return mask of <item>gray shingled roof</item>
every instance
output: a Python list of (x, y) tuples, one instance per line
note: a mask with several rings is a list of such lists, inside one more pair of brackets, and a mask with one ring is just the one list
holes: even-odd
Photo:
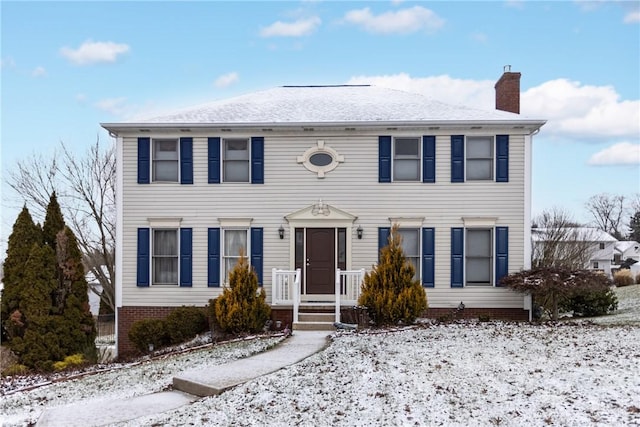
[[(335, 123), (440, 122), (461, 121), (485, 121), (508, 122), (517, 121), (544, 124), (542, 120), (529, 120), (517, 114), (497, 110), (486, 111), (447, 104), (433, 100), (423, 95), (373, 86), (363, 86), (343, 85), (339, 86), (290, 86), (278, 87), (205, 104), (162, 116), (128, 122), (128, 124), (164, 124), (168, 125), (189, 124), (254, 124)], [(109, 124), (103, 125), (108, 128), (113, 126)]]

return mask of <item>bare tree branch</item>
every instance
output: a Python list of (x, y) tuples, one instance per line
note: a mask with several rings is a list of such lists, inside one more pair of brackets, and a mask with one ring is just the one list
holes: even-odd
[(592, 214), (595, 226), (600, 229), (610, 234), (618, 240), (624, 239), (624, 231), (623, 233), (624, 220), (627, 216), (628, 212), (625, 201), (625, 196), (621, 195), (613, 195), (605, 193), (592, 196), (587, 202), (586, 205), (587, 210)]
[[(9, 185), (23, 197), (28, 205), (36, 208), (34, 213), (44, 215), (51, 192), (56, 191), (62, 209), (84, 255), (85, 268), (92, 273), (102, 288), (101, 299), (113, 310), (115, 306), (114, 280), (115, 276), (115, 150), (113, 145), (103, 146), (98, 138), (83, 155), (79, 155), (61, 143), (60, 150), (49, 159), (39, 155), (17, 163), (15, 172), (10, 172)], [(95, 293), (100, 294), (97, 289), (91, 288)]]
[(574, 269), (580, 269), (586, 267), (593, 252), (593, 237), (588, 230), (579, 226), (566, 211), (558, 208), (544, 211), (533, 220), (536, 226), (532, 231), (532, 268), (551, 267)]

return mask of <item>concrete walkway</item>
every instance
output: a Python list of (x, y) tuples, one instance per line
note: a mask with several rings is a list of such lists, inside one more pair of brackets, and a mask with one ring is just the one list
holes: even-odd
[(328, 344), (328, 331), (295, 331), (293, 335), (271, 350), (225, 364), (213, 369), (186, 371), (173, 378), (174, 390), (135, 397), (123, 400), (79, 402), (75, 404), (47, 409), (41, 415), (36, 425), (40, 427), (105, 426), (168, 411), (198, 400), (202, 396), (217, 395), (228, 389), (256, 378), (276, 371), (296, 363), (324, 349)]

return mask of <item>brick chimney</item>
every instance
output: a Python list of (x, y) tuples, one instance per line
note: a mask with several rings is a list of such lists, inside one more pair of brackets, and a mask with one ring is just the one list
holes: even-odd
[(505, 65), (503, 74), (495, 85), (494, 87), (496, 92), (495, 101), (496, 109), (519, 114), (520, 112), (520, 83), (521, 73), (517, 72), (511, 72), (511, 65)]

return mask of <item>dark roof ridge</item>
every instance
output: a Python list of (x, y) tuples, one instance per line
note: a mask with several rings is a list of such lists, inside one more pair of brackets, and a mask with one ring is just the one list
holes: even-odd
[(351, 84), (338, 84), (334, 85), (284, 85), (280, 87), (287, 88), (322, 88), (343, 87), (369, 87), (372, 85), (366, 84), (353, 85)]

